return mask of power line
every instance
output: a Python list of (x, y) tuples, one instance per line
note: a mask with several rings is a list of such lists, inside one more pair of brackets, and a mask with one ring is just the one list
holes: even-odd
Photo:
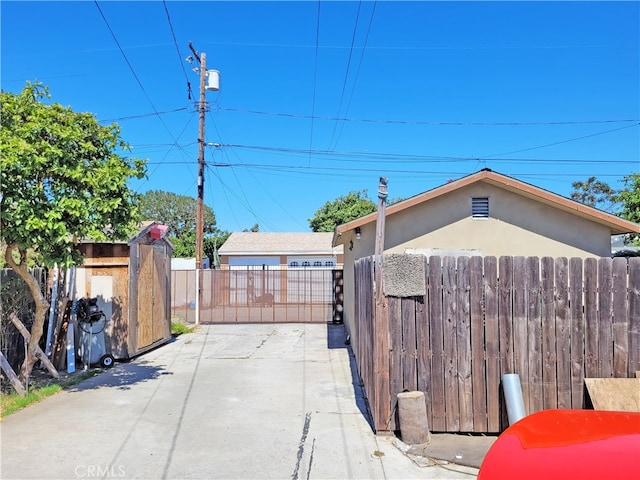
[[(220, 147), (230, 147), (250, 150), (265, 151), (281, 153), (294, 153), (304, 155), (310, 154), (329, 157), (347, 157), (353, 162), (367, 162), (374, 163), (376, 158), (381, 161), (387, 163), (391, 160), (398, 160), (397, 163), (426, 162), (424, 161), (435, 162), (477, 161), (483, 158), (479, 157), (437, 156), (409, 154), (370, 152), (332, 151), (320, 150), (313, 150), (278, 147), (245, 145), (237, 144), (221, 144)], [(492, 161), (540, 163), (556, 163), (561, 162), (582, 164), (583, 163), (596, 163), (637, 164), (638, 160), (591, 160), (569, 159), (535, 159), (504, 158), (500, 159), (492, 159)], [(356, 160), (363, 157), (366, 160)]]
[[(324, 171), (336, 171), (336, 167), (325, 167), (315, 166), (311, 167), (302, 165), (279, 165), (269, 164), (247, 163), (214, 163), (208, 167), (241, 167), (261, 169), (279, 169), (284, 170), (307, 171), (313, 174), (313, 170)], [(468, 172), (448, 172), (428, 170), (416, 170), (394, 169), (384, 168), (385, 172), (391, 173), (420, 174), (435, 174), (458, 175), (468, 174)], [(380, 172), (378, 168), (370, 168), (340, 167), (339, 171), (356, 172)], [(520, 173), (517, 175), (531, 175), (556, 176), (568, 176), (575, 177), (575, 173), (548, 173), (536, 172), (534, 173)], [(598, 174), (598, 176), (607, 177), (618, 177), (621, 175), (609, 174)]]
[(176, 38), (173, 26), (171, 20), (166, 0), (162, 0), (169, 25), (173, 40), (178, 55), (179, 61), (187, 83), (188, 95), (188, 99), (191, 100), (191, 96), (192, 92), (191, 85), (184, 66), (183, 57), (180, 51)]
[[(342, 110), (342, 107), (350, 68), (353, 50), (355, 42), (361, 7), (362, 2), (359, 0), (358, 7), (351, 41), (351, 45), (349, 51), (347, 64), (344, 77), (338, 110), (338, 118)], [(334, 124), (333, 130), (329, 144), (330, 149), (332, 144), (336, 133), (338, 123), (337, 120)]]
[(116, 118), (112, 119), (99, 120), (100, 123), (106, 123), (122, 121), (129, 120), (144, 118), (165, 114), (173, 113), (188, 110), (188, 107), (184, 107), (160, 112), (155, 112), (144, 114), (134, 115), (123, 117)]
[(489, 155), (481, 157), (483, 159), (487, 159), (492, 157), (528, 151), (571, 142), (593, 137), (610, 133), (633, 127), (640, 125), (640, 123), (636, 123), (634, 124), (588, 135), (573, 138), (561, 141), (556, 142), (533, 147), (512, 151)]
[[(359, 77), (360, 72), (364, 57), (365, 50), (366, 50), (376, 8), (377, 4), (377, 0), (374, 0), (373, 6), (363, 47), (361, 52), (357, 70), (356, 74), (349, 97), (349, 100), (345, 112), (345, 116), (348, 116), (350, 110), (351, 104), (355, 90)], [(340, 125), (340, 129), (337, 137), (334, 144), (333, 143), (333, 148), (337, 147), (338, 143), (340, 139), (344, 128), (345, 122), (343, 121)]]
[(159, 112), (155, 106), (130, 62), (119, 42), (107, 19), (99, 5), (97, 0), (93, 0), (102, 18), (125, 61), (139, 86), (160, 122), (166, 130), (176, 146), (178, 146), (177, 140), (173, 136), (171, 132), (161, 117)]
[(251, 206), (247, 200), (246, 202), (237, 194), (235, 190), (228, 187), (222, 180), (213, 170), (211, 165), (205, 165), (209, 170), (216, 175), (224, 189), (234, 196), (239, 203), (244, 206), (246, 210), (252, 214), (256, 223), (265, 225), (270, 228), (277, 231), (281, 231), (281, 229), (278, 229), (275, 225), (271, 224), (268, 220), (257, 213)]
[[(290, 209), (286, 208), (279, 202), (277, 198), (273, 196), (269, 190), (263, 184), (253, 173), (250, 169), (246, 169), (247, 172), (269, 197), (286, 215), (303, 228), (307, 228), (307, 225), (300, 223), (299, 219), (290, 214)], [(240, 161), (242, 160), (235, 149), (231, 149), (236, 158)], [(221, 151), (223, 151), (228, 159), (228, 148)]]
[[(317, 9), (316, 41), (315, 46), (314, 76), (313, 83), (312, 106), (310, 136), (309, 149), (313, 148), (313, 137), (314, 125), (315, 109), (316, 97), (317, 77), (318, 55), (319, 40), (320, 26), (320, 0), (318, 0)], [(309, 155), (309, 166), (311, 162), (311, 157)]]
[(318, 116), (277, 112), (271, 112), (225, 107), (218, 107), (218, 110), (223, 111), (282, 117), (317, 120), (366, 123), (387, 124), (414, 125), (447, 126), (533, 126), (556, 125), (576, 125), (597, 124), (620, 123), (638, 122), (640, 119), (617, 119), (577, 121), (558, 121), (536, 122), (461, 122), (425, 121), (397, 120), (366, 119), (339, 117), (324, 117)]

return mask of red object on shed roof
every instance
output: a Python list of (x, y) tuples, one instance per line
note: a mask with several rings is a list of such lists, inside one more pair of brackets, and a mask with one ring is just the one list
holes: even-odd
[(169, 227), (166, 225), (156, 224), (150, 228), (149, 232), (152, 238), (157, 239), (161, 239), (165, 236), (167, 232)]
[(629, 412), (587, 410), (545, 410), (525, 417), (505, 430), (494, 443), (488, 452), (479, 471), (478, 480), (511, 480), (515, 479), (558, 480), (640, 479), (640, 413)]

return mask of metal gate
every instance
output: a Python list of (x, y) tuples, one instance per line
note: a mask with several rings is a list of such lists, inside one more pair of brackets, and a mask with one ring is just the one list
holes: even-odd
[[(200, 323), (342, 323), (343, 279), (342, 270), (309, 268), (280, 270), (247, 268), (230, 270), (200, 270), (200, 295), (199, 318)], [(172, 274), (172, 316), (175, 320), (194, 323), (196, 314), (196, 270), (174, 270)]]

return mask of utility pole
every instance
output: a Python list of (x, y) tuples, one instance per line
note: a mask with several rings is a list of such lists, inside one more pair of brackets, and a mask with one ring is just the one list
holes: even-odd
[(196, 214), (196, 270), (202, 269), (204, 225), (203, 217), (204, 199), (204, 169), (205, 165), (204, 158), (205, 136), (205, 123), (206, 101), (205, 91), (207, 70), (206, 69), (206, 55), (204, 52), (199, 55), (190, 42), (189, 46), (192, 52), (199, 62), (200, 66), (200, 84), (199, 107), (199, 133), (198, 142), (199, 146), (198, 165), (197, 193)]
[(200, 290), (202, 269), (204, 226), (203, 212), (204, 208), (204, 173), (205, 163), (204, 159), (205, 137), (205, 115), (207, 107), (206, 102), (206, 90), (211, 90), (215, 91), (219, 90), (219, 72), (216, 70), (207, 71), (206, 64), (206, 53), (198, 53), (190, 42), (189, 47), (194, 56), (198, 61), (200, 65), (199, 71), (200, 77), (199, 110), (199, 131), (198, 142), (199, 146), (197, 190), (196, 217), (196, 296), (195, 323), (198, 324), (200, 315)]

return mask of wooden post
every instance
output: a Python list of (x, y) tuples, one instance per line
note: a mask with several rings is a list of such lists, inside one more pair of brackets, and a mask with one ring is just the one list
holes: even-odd
[(375, 426), (377, 430), (387, 430), (391, 415), (390, 381), (389, 374), (389, 321), (387, 305), (382, 286), (382, 277), (384, 242), (385, 216), (388, 178), (380, 177), (378, 192), (378, 205), (376, 225), (374, 280), (375, 284), (375, 308), (374, 329), (375, 333), (374, 352), (374, 377), (376, 381), (376, 399), (378, 413), (373, 415), (378, 421)]
[[(378, 191), (378, 204), (376, 224), (376, 232), (375, 251), (376, 261), (378, 256), (382, 257), (384, 249), (386, 204), (387, 196), (387, 189), (388, 179), (385, 177), (380, 177)], [(378, 274), (376, 273), (376, 279)]]
[[(35, 347), (35, 355), (45, 366), (54, 378), (59, 378), (59, 374), (55, 367), (49, 360), (45, 354), (37, 344)], [(19, 319), (15, 313), (10, 313), (10, 319), (14, 324), (26, 340), (29, 341), (31, 336), (29, 332), (22, 322)]]
[(7, 376), (17, 393), (22, 396), (26, 395), (26, 391), (9, 363), (6, 359), (4, 355), (0, 351), (0, 366)]

